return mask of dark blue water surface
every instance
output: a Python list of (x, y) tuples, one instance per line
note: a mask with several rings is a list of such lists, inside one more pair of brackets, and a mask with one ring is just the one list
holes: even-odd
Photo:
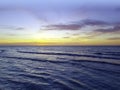
[(120, 90), (120, 47), (86, 47), (61, 47), (57, 46), (51, 47), (28, 47), (26, 46), (22, 47), (18, 46), (14, 47), (7, 47), (9, 46), (3, 47), (1, 45), (0, 50), (0, 90)]

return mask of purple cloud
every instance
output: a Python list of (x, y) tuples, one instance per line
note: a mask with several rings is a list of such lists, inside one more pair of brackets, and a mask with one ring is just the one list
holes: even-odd
[(109, 33), (120, 33), (120, 26), (113, 26), (115, 27), (104, 29), (98, 29), (93, 32), (97, 33), (102, 33), (100, 34)]
[(111, 37), (113, 38), (108, 38), (108, 40), (120, 40), (120, 37)]
[(5, 30), (25, 30), (25, 28), (23, 27), (12, 26), (4, 25), (0, 25), (0, 29)]
[(101, 35), (108, 34), (115, 34), (113, 35), (118, 34), (120, 34), (120, 26), (112, 26), (114, 27), (103, 29), (96, 29), (86, 34), (87, 35), (86, 38), (93, 38)]
[(110, 24), (110, 23), (102, 21), (94, 20), (86, 19), (88, 20), (84, 20), (77, 22), (79, 21), (68, 24), (61, 24), (53, 25), (49, 25), (44, 27), (46, 31), (47, 30), (78, 30), (86, 26), (105, 26)]
[(66, 25), (60, 24), (62, 25), (52, 25), (46, 26), (46, 29), (49, 30), (78, 30), (83, 27), (81, 26), (83, 25), (75, 24), (70, 24)]

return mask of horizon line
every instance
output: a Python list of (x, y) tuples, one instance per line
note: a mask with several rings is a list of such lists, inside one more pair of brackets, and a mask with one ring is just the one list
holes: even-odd
[(47, 46), (45, 47), (50, 46), (54, 46), (52, 47), (57, 46), (69, 46), (67, 47), (73, 46), (77, 47), (82, 46), (113, 46), (120, 47), (120, 45), (9, 45), (5, 44), (7, 45), (1, 45), (0, 43), (0, 47), (3, 46), (28, 46), (33, 47), (31, 46), (35, 47), (33, 46), (38, 47), (43, 46), (41, 47)]

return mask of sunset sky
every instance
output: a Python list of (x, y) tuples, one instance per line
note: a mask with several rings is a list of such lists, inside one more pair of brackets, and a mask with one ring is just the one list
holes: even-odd
[(120, 0), (0, 0), (0, 45), (120, 45)]

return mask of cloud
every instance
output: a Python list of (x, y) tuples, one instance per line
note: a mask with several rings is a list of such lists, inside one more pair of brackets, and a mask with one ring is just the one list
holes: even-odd
[(52, 25), (46, 26), (46, 29), (49, 30), (78, 30), (83, 27), (81, 26), (83, 25), (75, 24), (69, 24), (67, 25), (63, 24), (65, 25), (61, 24), (59, 25)]
[(108, 38), (108, 40), (120, 40), (120, 37), (111, 37), (113, 38)]
[(85, 19), (87, 20), (83, 20), (82, 22), (84, 26), (88, 25), (92, 26), (96, 26), (94, 25), (98, 26), (109, 25), (110, 23), (103, 21), (97, 20)]
[(115, 27), (104, 29), (97, 29), (93, 32), (102, 34), (109, 33), (120, 33), (120, 26), (113, 26)]
[[(28, 1), (24, 1), (23, 3), (23, 0), (22, 1), (14, 3), (9, 2), (7, 6), (5, 2), (5, 5), (2, 5), (2, 2), (0, 6), (0, 11), (12, 11), (10, 10), (17, 11), (21, 11), (26, 12), (30, 14), (41, 21), (41, 20), (47, 23), (49, 22), (53, 22), (55, 18), (55, 22), (57, 19), (57, 22), (69, 20), (74, 20), (83, 18), (96, 19), (107, 20), (111, 20), (111, 17), (113, 21), (118, 20), (119, 20), (120, 16), (120, 14), (117, 12), (119, 11), (119, 3), (118, 3), (112, 4), (114, 3), (113, 1), (111, 5), (106, 3), (104, 4), (100, 3), (99, 4), (97, 0), (95, 3), (95, 1), (91, 3), (87, 3), (88, 1), (84, 3), (83, 4), (84, 0), (80, 1), (79, 0), (71, 1), (65, 1), (63, 0), (61, 3), (61, 0), (60, 1), (56, 1), (54, 0), (53, 2), (43, 1), (29, 1), (29, 4)], [(87, 23), (92, 24), (96, 24), (90, 21)], [(101, 22), (96, 22), (99, 23)], [(102, 2), (104, 2), (103, 0)], [(62, 8), (61, 6), (62, 4)], [(110, 4), (110, 1), (109, 2)]]
[[(94, 38), (102, 35), (109, 34), (113, 35), (120, 34), (120, 26), (115, 26), (117, 25), (114, 26), (110, 28), (103, 29), (103, 28), (96, 29), (88, 33), (86, 33), (86, 38)], [(112, 38), (111, 37), (111, 39), (112, 39)]]
[(42, 27), (46, 30), (78, 30), (85, 27), (86, 26), (105, 26), (110, 24), (110, 23), (102, 21), (97, 20), (93, 20), (88, 19), (84, 20), (73, 22), (69, 24), (59, 24), (53, 25), (49, 25)]
[(22, 27), (19, 27), (15, 28), (15, 30), (22, 30), (26, 29)]
[(120, 7), (117, 7), (115, 10), (115, 11), (120, 12)]
[(0, 29), (3, 30), (24, 30), (26, 28), (22, 27), (12, 26), (4, 25), (0, 25)]
[(68, 39), (72, 37), (69, 36), (67, 36), (65, 37), (62, 38)]
[[(83, 25), (85, 25), (84, 28), (86, 25), (93, 26), (95, 25), (100, 26), (96, 28), (98, 29), (93, 28), (90, 30), (89, 31), (89, 32), (84, 31), (86, 32), (77, 32), (77, 30), (75, 34), (75, 31), (73, 34), (72, 32), (70, 36), (74, 36), (72, 37), (77, 36), (81, 38), (93, 39), (93, 38), (101, 36), (107, 34), (116, 35), (120, 34), (120, 23), (112, 23), (102, 22), (104, 23), (100, 22), (100, 23), (95, 22), (91, 23), (93, 22), (88, 22)], [(82, 37), (81, 34), (86, 35)], [(115, 39), (119, 39), (117, 38), (112, 38)], [(83, 30), (82, 28), (81, 31)]]

